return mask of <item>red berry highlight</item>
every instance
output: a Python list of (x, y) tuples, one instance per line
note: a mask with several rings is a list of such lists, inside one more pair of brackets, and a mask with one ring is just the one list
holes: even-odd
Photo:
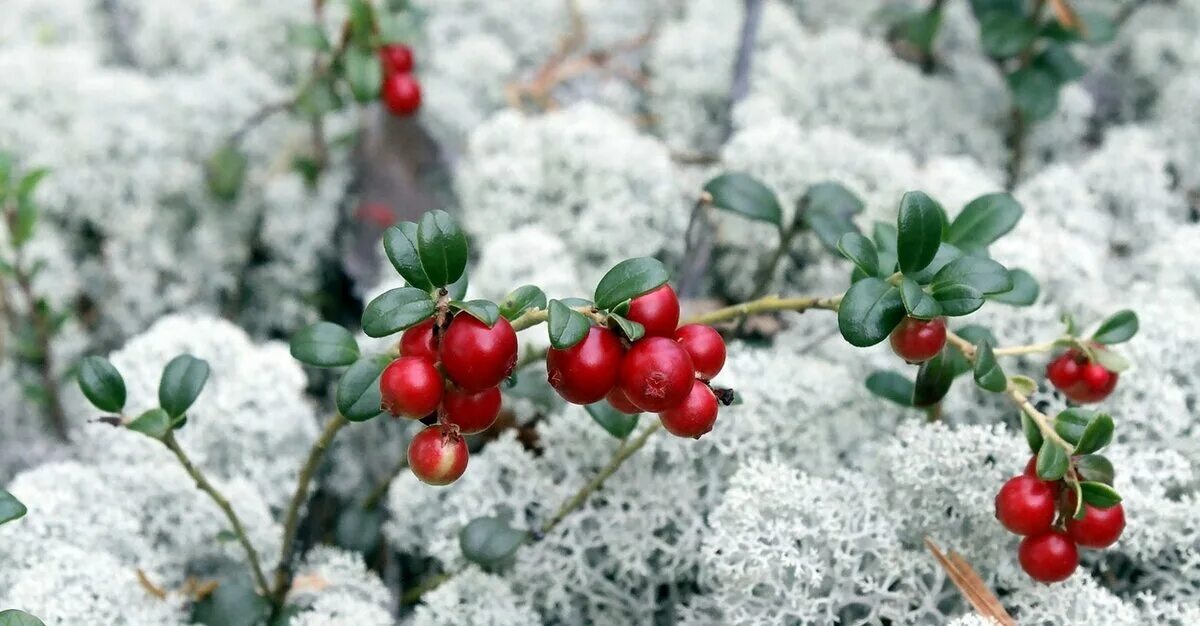
[(660, 420), (667, 431), (674, 435), (682, 437), (698, 438), (711, 431), (718, 414), (718, 402), (712, 390), (700, 380), (695, 380), (690, 392), (683, 402), (672, 408), (659, 413)]
[(625, 317), (642, 324), (645, 329), (645, 337), (672, 337), (678, 325), (680, 313), (679, 301), (673, 289), (665, 284), (659, 288), (631, 300), (629, 309)]
[(889, 337), (892, 348), (895, 353), (907, 362), (912, 363), (919, 363), (927, 361), (936, 356), (944, 347), (946, 340), (946, 327), (944, 318), (937, 318), (930, 320), (922, 320), (910, 317), (906, 317), (901, 323), (894, 328)]
[(491, 328), (467, 313), (460, 313), (454, 317), (441, 339), (440, 352), (443, 367), (448, 377), (459, 387), (467, 391), (478, 392), (498, 385), (511, 374), (516, 362), (518, 345), (516, 334), (509, 322), (501, 316)]
[(1046, 375), (1048, 379), (1057, 389), (1062, 390), (1070, 389), (1080, 382), (1082, 369), (1086, 361), (1078, 350), (1070, 349), (1051, 361), (1047, 366)]
[(716, 330), (709, 326), (697, 324), (688, 324), (677, 329), (674, 334), (674, 338), (688, 353), (692, 359), (695, 370), (704, 380), (709, 380), (716, 376), (723, 367), (726, 357), (726, 348), (724, 340)]
[(686, 399), (692, 388), (694, 380), (694, 371), (691, 359), (685, 350), (672, 340), (664, 337), (649, 337), (636, 342), (622, 361), (619, 374), (619, 387), (631, 403), (644, 411), (659, 412), (675, 407)]
[[(1097, 549), (1106, 548), (1117, 542), (1125, 527), (1125, 518), (1122, 505), (1118, 503), (1108, 508), (1100, 508), (1084, 503), (1085, 513), (1083, 519), (1068, 518), (1066, 525), (1067, 532), (1071, 539), (1080, 546)], [(1071, 492), (1072, 507), (1074, 503), (1074, 492)]]
[(495, 421), (501, 409), (502, 399), (499, 388), (495, 387), (474, 393), (455, 389), (448, 390), (442, 401), (443, 417), (445, 422), (458, 426), (460, 434), (475, 434), (487, 430)]
[(1024, 538), (1019, 545), (1018, 555), (1021, 568), (1034, 580), (1045, 583), (1059, 582), (1068, 578), (1075, 571), (1079, 561), (1076, 545), (1064, 532), (1054, 530), (1038, 535)]
[(409, 356), (425, 358), (433, 362), (438, 360), (437, 351), (434, 345), (433, 331), (435, 322), (432, 318), (404, 331), (401, 336), (399, 350), (401, 356)]
[(414, 58), (412, 50), (409, 46), (402, 44), (385, 44), (379, 48), (379, 54), (384, 75), (385, 76), (398, 73), (411, 73), (414, 66)]
[(1054, 520), (1056, 511), (1054, 490), (1051, 485), (1037, 478), (1021, 475), (1009, 479), (1000, 490), (995, 499), (995, 515), (1002, 525), (1011, 532), (1021, 535), (1037, 535), (1049, 530)]
[(443, 431), (442, 426), (434, 425), (424, 429), (411, 440), (408, 450), (407, 456), (410, 469), (419, 480), (430, 485), (439, 486), (450, 484), (462, 476), (467, 466), (469, 455), (467, 445), (460, 435), (449, 430)]
[(404, 356), (395, 360), (386, 367), (380, 378), (380, 391), (382, 398), (382, 408), (392, 415), (420, 419), (434, 412), (443, 398), (444, 386), (442, 377), (432, 362), (426, 358)]
[(561, 350), (552, 348), (548, 351), (546, 360), (548, 381), (563, 398), (574, 404), (588, 404), (602, 400), (616, 384), (621, 360), (625, 350), (618, 336), (610, 329), (592, 326), (584, 339), (572, 347)]
[(619, 386), (615, 386), (606, 396), (607, 401), (615, 410), (628, 415), (638, 414), (642, 411), (629, 400)]
[(397, 116), (406, 117), (412, 115), (421, 107), (421, 90), (419, 82), (413, 75), (405, 73), (396, 73), (388, 76), (384, 79), (381, 89), (381, 96), (384, 103), (390, 112)]

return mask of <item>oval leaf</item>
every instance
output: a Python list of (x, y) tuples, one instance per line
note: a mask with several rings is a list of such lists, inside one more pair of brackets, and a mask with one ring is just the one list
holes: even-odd
[(842, 255), (855, 264), (858, 269), (868, 276), (879, 274), (879, 261), (875, 246), (870, 239), (856, 232), (844, 233), (838, 243), (838, 249)]
[(912, 272), (905, 275), (909, 277), (920, 284), (928, 284), (939, 271), (948, 264), (953, 261), (964, 255), (963, 251), (952, 244), (943, 241), (939, 246), (938, 250), (933, 259), (925, 268), (918, 272)]
[(44, 622), (38, 618), (25, 612), (14, 609), (0, 611), (0, 626), (45, 626)]
[(933, 260), (941, 243), (942, 223), (944, 212), (935, 200), (920, 191), (909, 191), (901, 198), (897, 226), (898, 233), (897, 246), (898, 261), (901, 271), (907, 274), (922, 270)]
[(1024, 434), (1031, 451), (1035, 454), (1039, 452), (1044, 442), (1043, 435), (1035, 422), (1023, 410), (1021, 413), (1021, 422), (1022, 430)]
[(448, 304), (453, 309), (463, 311), (481, 321), (490, 329), (500, 317), (500, 311), (497, 305), (487, 300), (472, 300), (467, 302), (457, 301), (453, 301)]
[(362, 317), (362, 327), (365, 334), (373, 338), (385, 337), (413, 326), (431, 317), (435, 313), (436, 305), (427, 292), (416, 288), (405, 287), (388, 290), (367, 304)]
[(203, 360), (184, 354), (176, 357), (169, 362), (163, 371), (158, 391), (159, 406), (172, 418), (176, 418), (184, 414), (194, 402), (202, 390), (209, 376), (209, 365)]
[(602, 400), (595, 403), (583, 406), (588, 414), (603, 428), (615, 438), (623, 439), (631, 434), (636, 427), (640, 414), (626, 414), (617, 410), (606, 401)]
[(81, 360), (77, 376), (79, 385), (84, 395), (94, 406), (102, 411), (118, 413), (123, 409), (127, 398), (127, 391), (123, 378), (116, 368), (105, 358), (97, 356), (88, 356)]
[(948, 350), (943, 349), (938, 355), (920, 365), (914, 385), (914, 391), (912, 399), (912, 405), (918, 407), (929, 407), (935, 405), (943, 399), (951, 387), (956, 373)]
[(390, 364), (391, 360), (387, 355), (379, 354), (361, 358), (348, 368), (339, 381), (335, 396), (335, 402), (339, 412), (348, 420), (358, 422), (369, 420), (382, 413), (382, 399), (379, 389), (379, 379), (384, 369)]
[(508, 320), (513, 320), (530, 310), (543, 309), (547, 306), (547, 299), (545, 293), (538, 287), (531, 285), (524, 285), (514, 290), (506, 296), (499, 306), (500, 313)]
[(555, 349), (568, 349), (583, 340), (589, 332), (590, 326), (588, 318), (581, 313), (569, 307), (558, 300), (549, 300), (547, 325), (550, 342)]
[(511, 528), (504, 520), (494, 517), (481, 517), (471, 521), (459, 532), (459, 544), (465, 558), (474, 563), (487, 567), (495, 567), (506, 562), (528, 538), (528, 533)]
[(125, 428), (140, 433), (152, 438), (161, 440), (172, 428), (171, 416), (163, 408), (154, 408), (146, 411), (128, 423)]
[(1111, 442), (1113, 436), (1114, 424), (1112, 417), (1103, 413), (1099, 413), (1090, 419), (1079, 438), (1073, 454), (1090, 454), (1103, 448)]
[(866, 388), (875, 395), (891, 401), (902, 406), (911, 406), (914, 393), (914, 383), (898, 372), (888, 370), (872, 372), (865, 381)]
[(874, 345), (884, 340), (905, 315), (905, 309), (898, 289), (878, 278), (869, 277), (854, 283), (846, 293), (839, 307), (838, 314), (838, 323), (841, 334), (852, 346), (863, 347)]
[(22, 517), (27, 514), (27, 507), (14, 496), (4, 489), (0, 488), (0, 525), (13, 521)]
[(670, 276), (665, 266), (656, 259), (648, 257), (638, 257), (621, 261), (606, 273), (597, 284), (594, 295), (595, 306), (604, 310), (608, 310), (623, 302), (652, 291), (665, 284)]
[(716, 208), (738, 214), (752, 220), (767, 222), (778, 226), (782, 225), (782, 212), (780, 204), (774, 192), (762, 182), (744, 173), (725, 173), (711, 180), (704, 185), (704, 190), (711, 195), (713, 204)]
[(386, 255), (396, 270), (409, 286), (428, 292), (432, 290), (434, 286), (430, 281), (422, 265), (418, 250), (418, 225), (412, 222), (402, 222), (387, 229), (383, 235), (383, 245)]
[(965, 285), (973, 288), (985, 295), (1006, 292), (1013, 288), (1013, 280), (1008, 271), (1004, 266), (988, 258), (976, 256), (964, 256), (950, 262), (933, 277), (932, 285), (936, 289), (954, 285)]
[(1079, 484), (1084, 502), (1094, 507), (1103, 509), (1112, 507), (1120, 503), (1122, 499), (1118, 492), (1110, 486), (1101, 482), (1086, 481)]
[(858, 232), (852, 218), (856, 214), (861, 212), (864, 206), (863, 202), (844, 186), (833, 182), (821, 182), (809, 187), (799, 201), (799, 214), (805, 226), (813, 232), (827, 249), (837, 253), (837, 245), (841, 237), (847, 232)]
[(434, 210), (423, 214), (418, 226), (418, 252), (424, 272), (434, 287), (441, 287), (456, 282), (464, 273), (468, 259), (468, 245), (466, 237), (452, 216), (444, 210)]
[(360, 356), (359, 347), (350, 331), (339, 325), (329, 322), (321, 321), (303, 328), (294, 335), (289, 343), (290, 352), (293, 357), (303, 363), (317, 367), (339, 367), (351, 364)]
[(1043, 68), (1033, 66), (1017, 70), (1008, 76), (1007, 80), (1013, 103), (1022, 115), (1029, 120), (1035, 121), (1047, 118), (1057, 109), (1059, 97), (1059, 84), (1055, 76)]
[(1054, 419), (1054, 430), (1064, 439), (1073, 445), (1077, 445), (1088, 425), (1096, 415), (1095, 411), (1079, 408), (1068, 408), (1058, 413)]
[(964, 250), (982, 250), (1012, 230), (1023, 215), (1023, 208), (1009, 193), (992, 193), (977, 198), (968, 203), (950, 225), (947, 234), (947, 241)]
[(906, 277), (901, 281), (900, 290), (904, 306), (909, 316), (920, 319), (933, 319), (941, 314), (941, 306), (935, 299), (924, 291), (921, 286), (910, 278)]
[(977, 345), (974, 369), (974, 379), (978, 386), (986, 390), (998, 393), (1004, 391), (1007, 387), (1007, 378), (995, 357), (990, 343), (985, 341)]
[(645, 329), (643, 325), (637, 322), (628, 319), (621, 315), (613, 313), (609, 315), (609, 320), (617, 325), (623, 335), (631, 342), (641, 339), (645, 333)]
[(1103, 321), (1091, 338), (1104, 345), (1118, 344), (1129, 340), (1136, 334), (1139, 328), (1139, 319), (1134, 311), (1126, 309), (1118, 312)]
[(1013, 269), (1009, 271), (1013, 286), (1010, 290), (986, 296), (990, 300), (1015, 306), (1028, 306), (1033, 304), (1037, 299), (1040, 293), (1040, 287), (1034, 277), (1028, 272), (1022, 269)]
[(369, 49), (361, 46), (350, 46), (344, 53), (344, 74), (347, 82), (356, 101), (361, 102), (370, 102), (379, 96), (382, 72), (379, 56)]
[(961, 284), (947, 284), (933, 287), (932, 296), (938, 303), (941, 308), (942, 314), (948, 316), (962, 316), (967, 315), (981, 308), (985, 301), (982, 292), (970, 286)]
[(1076, 457), (1074, 462), (1077, 473), (1086, 481), (1093, 481), (1111, 485), (1115, 477), (1115, 472), (1112, 463), (1104, 456), (1097, 454), (1089, 454)]
[(1066, 451), (1058, 444), (1052, 441), (1046, 441), (1038, 453), (1036, 465), (1036, 472), (1041, 479), (1051, 481), (1061, 479), (1066, 473), (1068, 466), (1068, 457)]

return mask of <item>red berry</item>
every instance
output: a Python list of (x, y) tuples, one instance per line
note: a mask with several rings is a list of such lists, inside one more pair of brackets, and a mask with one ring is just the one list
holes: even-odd
[(435, 362), (437, 361), (437, 351), (434, 345), (433, 334), (435, 320), (430, 319), (404, 331), (401, 336), (399, 347), (400, 355), (419, 357)]
[(686, 399), (692, 388), (694, 380), (694, 368), (690, 357), (685, 350), (672, 340), (664, 337), (648, 337), (635, 343), (622, 361), (619, 374), (619, 387), (632, 404), (645, 411), (659, 412), (675, 407)]
[(1078, 564), (1078, 553), (1075, 543), (1063, 532), (1055, 530), (1038, 535), (1024, 538), (1019, 545), (1018, 557), (1022, 568), (1032, 579), (1046, 583), (1059, 582), (1071, 576)]
[(995, 498), (995, 515), (1004, 527), (1015, 534), (1024, 535), (1036, 535), (1047, 531), (1053, 523), (1056, 511), (1054, 490), (1050, 484), (1037, 478), (1021, 475), (1009, 479), (1003, 486)]
[(442, 399), (444, 388), (442, 377), (432, 362), (426, 358), (405, 356), (395, 360), (386, 367), (381, 376), (379, 385), (382, 398), (382, 408), (394, 416), (404, 416), (416, 419), (422, 418), (434, 412)]
[(387, 76), (398, 73), (410, 73), (414, 66), (414, 59), (412, 51), (407, 45), (401, 44), (385, 44), (378, 49), (384, 75)]
[(665, 284), (655, 290), (633, 299), (625, 317), (643, 325), (646, 337), (672, 337), (678, 324), (680, 313), (679, 301), (673, 289)]
[(388, 76), (384, 79), (381, 90), (382, 98), (385, 105), (394, 115), (406, 117), (416, 112), (421, 104), (421, 90), (419, 82), (413, 75), (405, 73), (396, 73)]
[(1092, 362), (1083, 366), (1081, 374), (1081, 381), (1072, 399), (1082, 403), (1100, 402), (1109, 396), (1116, 386), (1118, 379), (1118, 374), (1108, 370), (1098, 363)]
[(711, 430), (716, 420), (718, 412), (718, 405), (717, 400), (711, 389), (700, 380), (695, 380), (690, 392), (684, 401), (675, 407), (659, 413), (660, 420), (667, 431), (677, 436), (684, 437), (699, 438)]
[(688, 353), (692, 360), (697, 373), (705, 380), (715, 377), (722, 368), (726, 358), (726, 348), (723, 339), (717, 331), (709, 326), (697, 324), (688, 324), (677, 329), (674, 334), (674, 338)]
[(426, 428), (416, 435), (410, 442), (407, 455), (409, 467), (416, 477), (427, 484), (438, 486), (450, 484), (459, 478), (465, 471), (468, 461), (468, 448), (463, 438), (451, 430), (444, 431), (438, 424)]
[(615, 386), (606, 396), (608, 402), (615, 410), (628, 415), (638, 414), (642, 411), (629, 400), (619, 386)]
[(927, 361), (936, 356), (942, 349), (946, 341), (946, 327), (944, 318), (935, 318), (931, 320), (922, 320), (910, 317), (906, 317), (890, 334), (890, 342), (894, 352), (908, 363), (919, 363)]
[(467, 391), (481, 391), (498, 385), (510, 375), (516, 363), (518, 346), (516, 334), (509, 322), (501, 316), (491, 328), (467, 313), (459, 313), (454, 318), (441, 339), (440, 348), (442, 364), (448, 377), (459, 387)]
[(592, 327), (584, 339), (572, 347), (560, 350), (552, 348), (548, 351), (546, 361), (549, 383), (567, 401), (576, 404), (588, 404), (602, 400), (616, 384), (621, 360), (625, 350), (616, 334), (607, 328)]
[(1065, 352), (1050, 362), (1047, 367), (1046, 374), (1050, 382), (1057, 388), (1064, 391), (1073, 387), (1080, 381), (1082, 366), (1085, 361), (1078, 350), (1072, 349)]
[[(1084, 503), (1085, 513), (1083, 519), (1077, 520), (1069, 517), (1066, 524), (1067, 533), (1074, 542), (1083, 547), (1100, 549), (1110, 546), (1118, 540), (1125, 526), (1125, 518), (1122, 505), (1118, 503), (1108, 508), (1100, 508)], [(1074, 491), (1070, 496), (1072, 511), (1075, 501)]]
[(466, 392), (459, 389), (447, 390), (442, 402), (444, 413), (444, 419), (447, 423), (457, 425), (462, 434), (475, 434), (488, 429), (495, 421), (501, 409), (501, 392), (496, 386), (476, 393)]

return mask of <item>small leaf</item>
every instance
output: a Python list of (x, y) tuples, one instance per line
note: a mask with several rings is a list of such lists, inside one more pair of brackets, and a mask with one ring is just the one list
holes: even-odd
[(499, 308), (501, 315), (510, 321), (519, 317), (527, 311), (547, 308), (547, 297), (541, 289), (532, 285), (524, 285), (510, 292), (500, 304)]
[(463, 555), (467, 560), (485, 567), (495, 567), (505, 564), (528, 538), (528, 533), (511, 528), (505, 520), (495, 517), (480, 517), (472, 520), (459, 532), (459, 542)]
[(367, 304), (362, 316), (362, 326), (364, 334), (375, 338), (384, 337), (406, 329), (430, 318), (435, 312), (436, 304), (425, 291), (410, 287), (405, 287), (388, 290)]
[(1111, 442), (1113, 436), (1114, 424), (1112, 417), (1103, 413), (1099, 413), (1090, 419), (1078, 440), (1073, 454), (1090, 454), (1103, 448)]
[(1016, 306), (1028, 306), (1035, 303), (1040, 293), (1040, 288), (1035, 278), (1028, 272), (1022, 269), (1012, 269), (1008, 271), (1014, 285), (1011, 290), (986, 296), (988, 300)]
[(350, 87), (352, 93), (358, 102), (369, 102), (378, 98), (380, 89), (382, 68), (379, 57), (373, 50), (360, 46), (351, 46), (345, 51), (343, 59), (346, 80)]
[(466, 237), (452, 216), (444, 210), (432, 210), (423, 215), (418, 226), (418, 253), (426, 275), (435, 287), (447, 286), (459, 279), (465, 271), (468, 259), (468, 245)]
[(246, 155), (239, 151), (236, 145), (226, 142), (207, 161), (205, 170), (207, 183), (210, 193), (218, 199), (227, 202), (234, 200), (237, 196), (244, 181), (248, 162)]
[(1029, 120), (1036, 121), (1049, 117), (1058, 107), (1059, 85), (1055, 77), (1046, 70), (1035, 66), (1031, 66), (1016, 71), (1008, 76), (1007, 80), (1013, 103), (1023, 116)]
[(898, 233), (897, 246), (898, 260), (901, 271), (907, 274), (923, 270), (933, 259), (941, 243), (943, 211), (936, 201), (920, 191), (909, 191), (901, 198), (897, 226)]
[(912, 399), (912, 405), (918, 407), (929, 407), (935, 405), (943, 399), (951, 387), (956, 373), (950, 358), (950, 351), (944, 349), (938, 355), (920, 365), (914, 385), (914, 391)]
[(327, 113), (334, 111), (342, 106), (342, 99), (334, 85), (332, 77), (327, 77), (310, 82), (298, 95), (294, 109), (297, 115), (304, 119), (316, 119)]
[(172, 420), (170, 415), (164, 410), (160, 408), (154, 408), (146, 411), (128, 423), (125, 428), (140, 433), (152, 438), (161, 440), (172, 428)]
[(1026, 396), (1028, 396), (1034, 393), (1038, 390), (1037, 382), (1033, 379), (1029, 377), (1021, 375), (1014, 375), (1009, 377), (1010, 382), (1016, 390)]
[(990, 56), (1001, 58), (1011, 57), (1021, 53), (1031, 45), (1037, 36), (1037, 31), (1033, 22), (1022, 15), (997, 11), (993, 11), (983, 16), (980, 20), (980, 34), (983, 50)]
[(207, 362), (184, 353), (172, 359), (163, 370), (158, 390), (159, 404), (169, 417), (174, 418), (183, 415), (194, 402), (207, 382), (209, 374), (209, 366)]
[(594, 295), (595, 306), (603, 310), (608, 310), (626, 300), (630, 300), (654, 290), (667, 283), (670, 275), (665, 266), (656, 259), (648, 257), (638, 257), (621, 261), (608, 271), (597, 284)]
[(964, 255), (964, 252), (952, 244), (942, 241), (932, 261), (923, 269), (917, 272), (912, 272), (905, 275), (920, 284), (928, 284), (939, 271), (948, 264), (953, 261)]
[(1038, 475), (1041, 479), (1050, 481), (1062, 479), (1068, 468), (1068, 457), (1066, 451), (1058, 444), (1051, 441), (1046, 441), (1037, 454), (1036, 470)]
[(330, 42), (321, 28), (314, 24), (307, 23), (303, 24), (289, 24), (287, 27), (287, 40), (289, 44), (326, 52), (331, 50)]
[(13, 521), (22, 517), (27, 514), (27, 507), (13, 495), (0, 487), (0, 525)]
[(1010, 291), (1013, 286), (1013, 280), (1008, 271), (1004, 266), (988, 258), (975, 256), (965, 256), (952, 261), (940, 270), (933, 278), (932, 284), (935, 290), (953, 285), (964, 285), (974, 288), (984, 295)]
[(902, 406), (911, 407), (914, 391), (914, 383), (898, 372), (889, 370), (872, 372), (867, 378), (865, 382), (867, 389), (875, 395), (891, 401)]
[(602, 400), (595, 403), (583, 406), (588, 414), (603, 428), (615, 438), (622, 439), (630, 435), (637, 426), (639, 415), (635, 414), (631, 415), (623, 413), (611, 406), (607, 401)]
[(126, 385), (120, 373), (108, 360), (98, 356), (88, 356), (81, 360), (77, 376), (80, 388), (84, 395), (94, 406), (102, 411), (113, 413), (119, 413), (124, 407), (127, 396)]
[(1088, 425), (1097, 414), (1095, 411), (1076, 407), (1062, 410), (1054, 417), (1054, 427), (1059, 436), (1073, 445), (1078, 443)]
[(767, 222), (778, 226), (782, 225), (782, 210), (774, 191), (755, 178), (743, 173), (725, 173), (709, 181), (703, 189), (711, 195), (713, 204), (716, 208), (738, 214), (752, 220)]
[(1096, 346), (1092, 351), (1096, 362), (1110, 371), (1118, 373), (1122, 372), (1130, 368), (1130, 363), (1122, 356), (1117, 352)]
[(551, 345), (557, 349), (567, 349), (582, 341), (588, 334), (590, 327), (589, 319), (581, 313), (570, 308), (558, 300), (549, 300), (547, 326)]
[(853, 284), (846, 293), (839, 307), (838, 314), (838, 323), (841, 334), (850, 344), (859, 347), (867, 347), (883, 341), (903, 318), (905, 314), (904, 306), (898, 289), (879, 278), (869, 277)]
[(842, 235), (848, 232), (858, 232), (853, 220), (854, 215), (861, 212), (864, 206), (862, 201), (842, 185), (831, 182), (822, 182), (810, 186), (798, 202), (798, 216), (806, 227), (813, 231), (825, 247), (833, 252), (837, 252), (837, 245)]
[(271, 606), (269, 601), (255, 592), (255, 586), (248, 572), (238, 570), (234, 573), (219, 579), (219, 583), (211, 593), (195, 603), (188, 623), (227, 626), (259, 626), (266, 623), (270, 616)]
[(613, 313), (608, 316), (609, 320), (616, 324), (626, 338), (632, 342), (639, 340), (645, 335), (645, 329), (643, 325), (637, 322), (628, 319), (621, 315)]
[(412, 287), (428, 292), (434, 287), (425, 273), (418, 251), (418, 225), (412, 222), (401, 222), (387, 229), (383, 235), (383, 245), (386, 255), (402, 278)]
[(346, 370), (339, 381), (335, 396), (335, 402), (338, 410), (347, 420), (358, 422), (369, 420), (382, 413), (382, 399), (379, 389), (379, 379), (383, 371), (392, 361), (386, 354), (377, 354), (361, 358)]
[(838, 250), (860, 270), (868, 276), (879, 274), (878, 256), (874, 245), (871, 240), (856, 232), (844, 233), (838, 243)]
[(1024, 434), (1031, 451), (1035, 454), (1039, 452), (1044, 442), (1043, 436), (1037, 425), (1030, 416), (1023, 411), (1021, 413), (1021, 420), (1022, 430)]
[(1076, 470), (1080, 477), (1087, 481), (1093, 481), (1111, 485), (1115, 477), (1115, 472), (1112, 463), (1104, 456), (1097, 454), (1087, 454), (1075, 458), (1074, 462)]
[(1118, 492), (1110, 486), (1102, 482), (1086, 481), (1079, 484), (1083, 501), (1092, 506), (1097, 508), (1104, 509), (1114, 506), (1120, 503), (1122, 499)]
[(1012, 230), (1023, 215), (1023, 210), (1019, 203), (1008, 193), (991, 193), (979, 197), (968, 203), (950, 225), (947, 234), (947, 241), (954, 244), (963, 250), (971, 251), (983, 249)]
[(932, 319), (941, 315), (941, 306), (935, 299), (924, 291), (922, 287), (910, 278), (904, 277), (900, 286), (900, 290), (904, 306), (910, 317), (921, 319)]
[(28, 613), (16, 609), (0, 610), (0, 626), (46, 626), (44, 622), (38, 618)]
[(940, 304), (942, 314), (948, 316), (962, 316), (967, 315), (981, 308), (985, 301), (982, 292), (970, 286), (962, 284), (947, 284), (939, 286), (934, 285), (931, 296)]
[(1105, 345), (1111, 345), (1121, 343), (1129, 340), (1136, 334), (1139, 328), (1139, 321), (1135, 312), (1128, 309), (1117, 312), (1103, 321), (1091, 338), (1095, 341)]
[(322, 321), (308, 326), (295, 333), (289, 343), (290, 353), (295, 359), (312, 366), (329, 368), (349, 365), (359, 358), (359, 348), (351, 332), (338, 324)]
[(999, 393), (1007, 390), (1007, 378), (995, 357), (990, 343), (985, 341), (977, 345), (974, 369), (974, 379), (978, 386), (988, 391)]
[(1034, 65), (1045, 70), (1058, 80), (1061, 85), (1082, 78), (1087, 72), (1087, 68), (1074, 57), (1067, 46), (1060, 44), (1050, 44), (1032, 60)]
[(480, 300), (462, 301), (453, 301), (448, 304), (452, 309), (461, 310), (474, 317), (490, 328), (496, 323), (500, 316), (500, 311), (497, 305), (487, 300), (478, 299)]

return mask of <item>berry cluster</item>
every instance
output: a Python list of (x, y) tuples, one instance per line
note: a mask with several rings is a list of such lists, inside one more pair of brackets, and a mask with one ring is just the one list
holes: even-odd
[[(1108, 369), (1080, 349), (1071, 348), (1047, 364), (1046, 375), (1050, 382), (1070, 400), (1078, 404), (1099, 402), (1108, 397), (1116, 386), (1119, 374)], [(1104, 346), (1094, 342), (1092, 350), (1105, 350)]]
[(547, 356), (548, 382), (563, 398), (574, 404), (591, 404), (605, 399), (618, 412), (633, 415), (642, 411), (657, 412), (666, 431), (678, 436), (698, 438), (712, 429), (718, 414), (718, 397), (708, 382), (722, 369), (726, 355), (725, 344), (719, 333), (711, 327), (695, 324), (678, 327), (680, 308), (676, 294), (668, 284), (630, 300), (625, 318), (642, 326), (645, 334), (629, 343), (608, 327), (592, 326), (582, 341), (566, 349), (550, 349)]
[(415, 113), (421, 106), (421, 90), (420, 83), (412, 72), (414, 67), (414, 59), (412, 51), (408, 46), (401, 44), (387, 44), (380, 47), (379, 52), (382, 70), (381, 98), (390, 112), (399, 117), (408, 117)]
[(453, 482), (465, 472), (469, 452), (462, 435), (482, 432), (493, 424), (501, 410), (501, 394), (498, 386), (511, 374), (516, 362), (518, 345), (515, 331), (506, 319), (500, 318), (490, 327), (468, 313), (461, 312), (453, 317), (443, 332), (435, 319), (429, 319), (404, 331), (399, 344), (400, 356), (389, 364), (380, 377), (382, 408), (393, 416), (421, 419), (436, 415), (439, 423), (430, 426), (413, 438), (408, 449), (408, 460), (411, 471), (423, 482), (433, 485), (445, 485)]
[(1120, 502), (1104, 508), (1084, 502), (1080, 517), (1077, 511), (1077, 494), (1062, 481), (1044, 481), (1037, 475), (1035, 456), (1027, 465), (1023, 473), (1008, 480), (995, 497), (995, 516), (1007, 530), (1024, 537), (1019, 546), (1018, 556), (1021, 567), (1032, 579), (1047, 583), (1065, 580), (1074, 572), (1079, 562), (1078, 547), (1101, 549), (1110, 546), (1118, 540), (1125, 526), (1124, 510)]

